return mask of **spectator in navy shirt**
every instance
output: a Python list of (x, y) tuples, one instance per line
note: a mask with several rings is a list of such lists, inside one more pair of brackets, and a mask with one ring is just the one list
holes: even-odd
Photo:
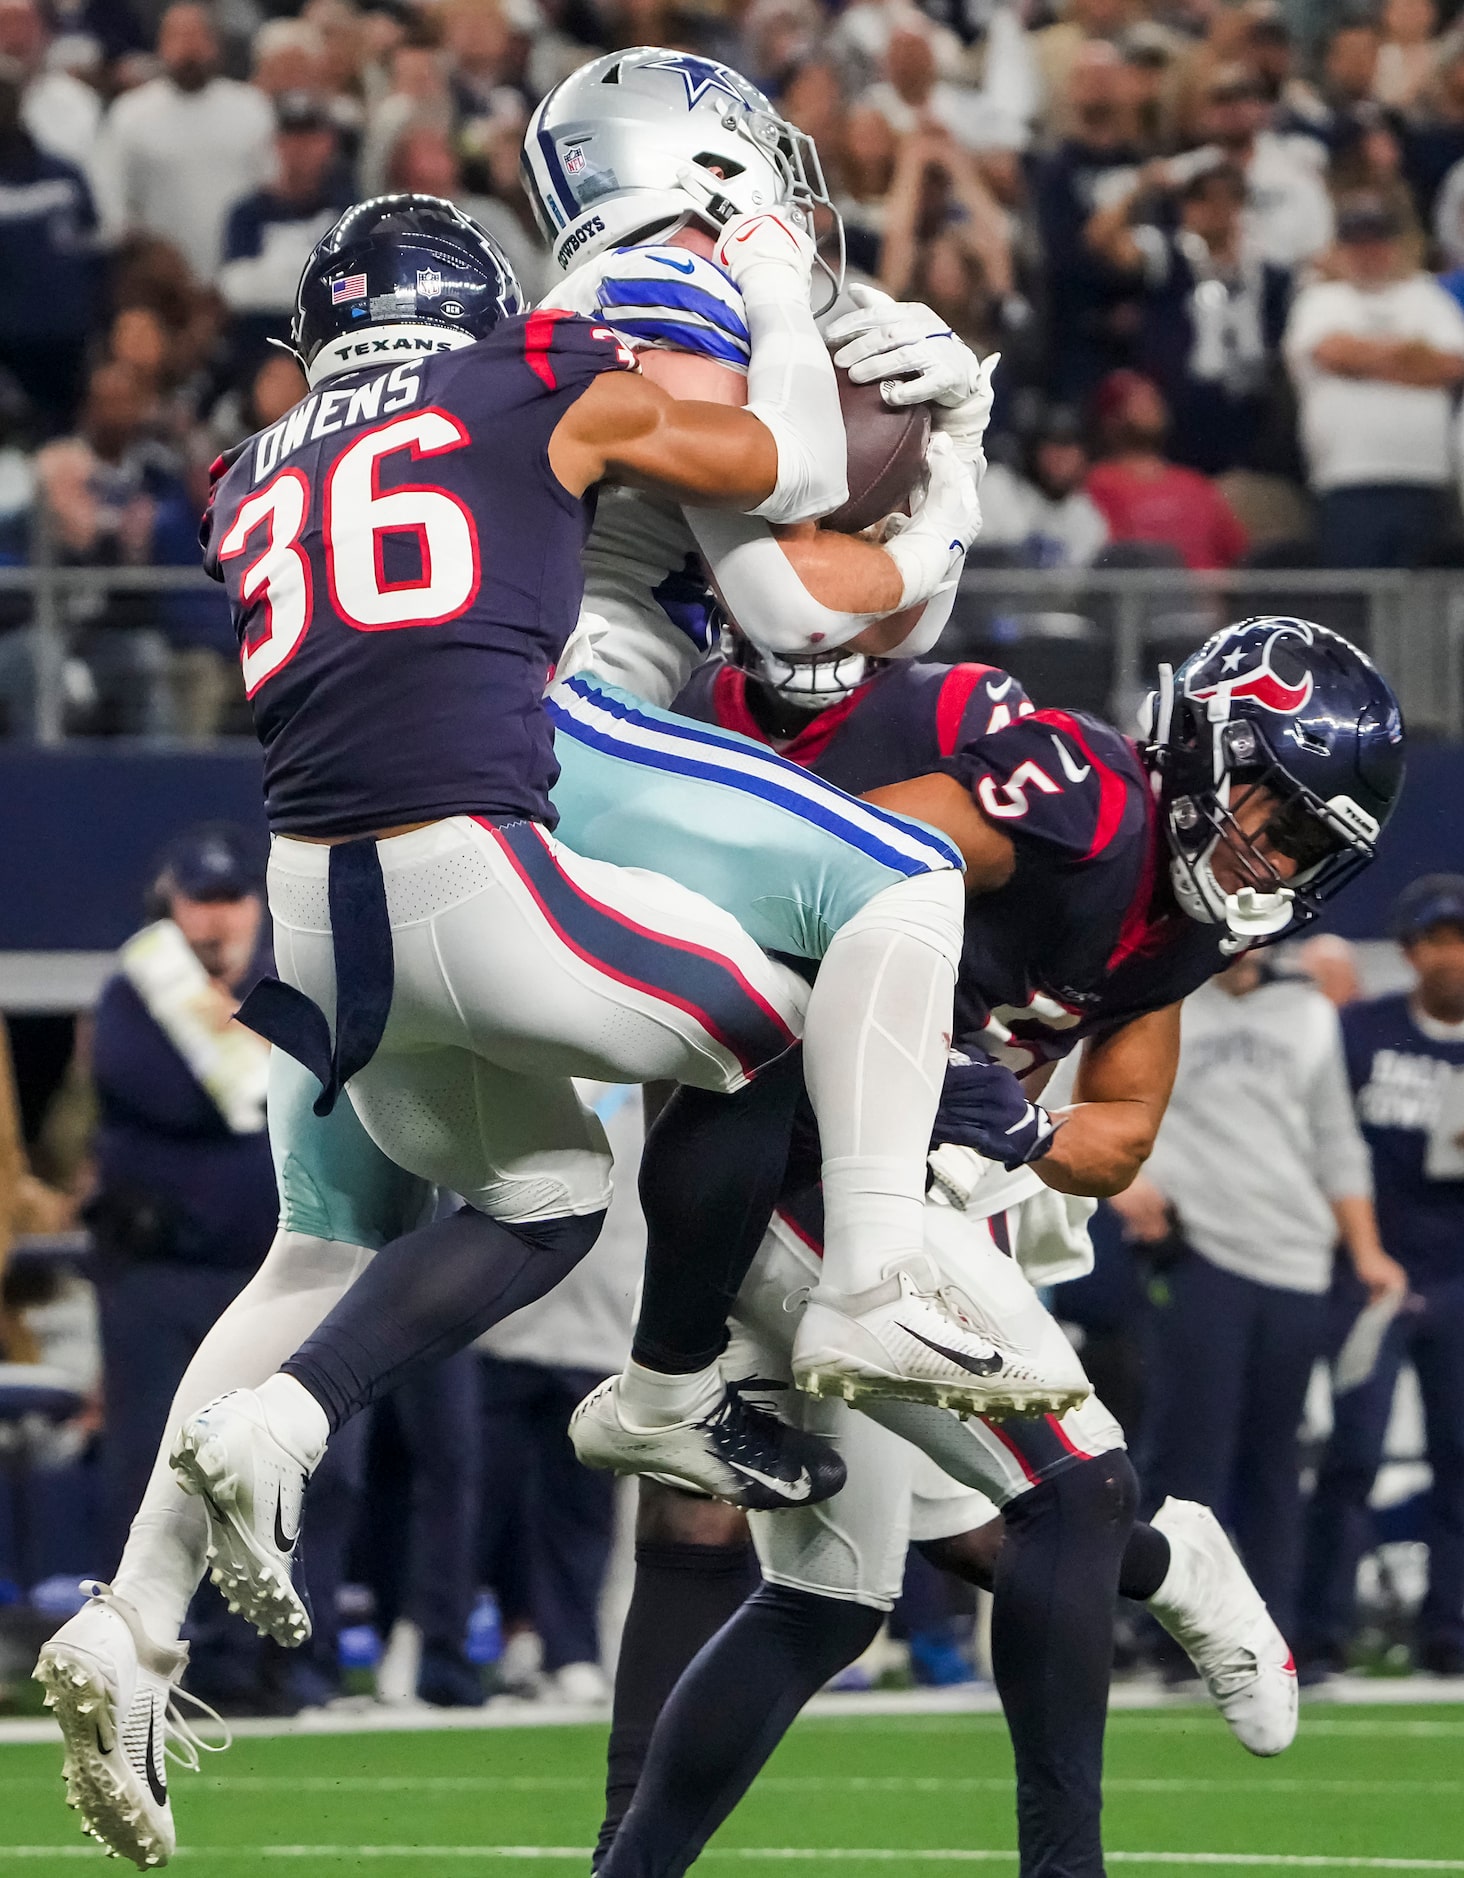
[(1115, 270), (1089, 247), (1084, 235), (1107, 177), (1140, 162), (1130, 77), (1117, 51), (1103, 43), (1090, 43), (1078, 57), (1070, 73), (1067, 102), (1077, 126), (1076, 134), (1036, 161), (1032, 177), (1032, 198), (1046, 263), (1050, 310), (1050, 392), (1063, 401), (1080, 402), (1107, 372), (1129, 361), (1136, 287), (1131, 279)]
[[(1358, 1561), (1371, 1542), (1368, 1502), (1383, 1445), (1400, 1365), (1411, 1361), (1421, 1389), (1432, 1483), (1428, 1501), (1429, 1586), (1417, 1620), (1415, 1663), (1447, 1676), (1464, 1673), (1464, 1183), (1450, 1163), (1459, 1148), (1460, 1108), (1452, 1093), (1464, 1068), (1464, 875), (1432, 875), (1416, 881), (1400, 896), (1393, 929), (1418, 979), (1412, 992), (1356, 1003), (1341, 1012), (1344, 1038), (1358, 1117), (1372, 1156), (1379, 1228), (1384, 1245), (1406, 1274), (1409, 1299), (1387, 1334), (1374, 1375), (1336, 1400), (1334, 1430), (1321, 1467), (1309, 1515), (1301, 1605), (1301, 1668), (1314, 1679), (1344, 1666), (1352, 1627)], [(1353, 1288), (1335, 1299), (1354, 1314), (1362, 1301)]]
[(50, 429), (63, 430), (75, 410), (85, 347), (93, 318), (98, 285), (97, 220), (91, 190), (81, 171), (69, 161), (42, 152), (21, 120), (25, 72), (13, 61), (0, 59), (0, 365), (9, 368)]
[(275, 177), (270, 184), (237, 202), (228, 216), (224, 239), (224, 256), (217, 283), (231, 314), (231, 341), (239, 376), (246, 376), (270, 339), (286, 337), (301, 272), (316, 243), (354, 198), (349, 175), (340, 160), (337, 130), (326, 103), (308, 92), (284, 92), (276, 102)]

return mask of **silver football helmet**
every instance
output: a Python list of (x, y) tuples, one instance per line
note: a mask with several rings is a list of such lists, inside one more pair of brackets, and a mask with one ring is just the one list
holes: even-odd
[(779, 204), (795, 209), (813, 234), (817, 209), (834, 242), (837, 258), (818, 261), (830, 284), (829, 305), (843, 280), (843, 236), (812, 140), (780, 117), (765, 96), (732, 68), (690, 54), (655, 48), (639, 48), (594, 59), (557, 85), (535, 109), (526, 131), (522, 160), (524, 185), (558, 269), (565, 275), (612, 248), (659, 239), (694, 220), (714, 234), (736, 215)]

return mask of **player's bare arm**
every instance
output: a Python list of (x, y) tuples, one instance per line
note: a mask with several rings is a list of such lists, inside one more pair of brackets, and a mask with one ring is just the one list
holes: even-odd
[(772, 433), (754, 414), (728, 406), (674, 398), (639, 374), (615, 372), (596, 379), (559, 422), (549, 444), (549, 461), (556, 477), (569, 493), (577, 496), (604, 479), (654, 491), (688, 504), (722, 504), (747, 512), (770, 498), (778, 481), (778, 445)]
[(951, 776), (934, 773), (868, 792), (866, 799), (883, 808), (912, 817), (946, 834), (959, 847), (965, 863), (967, 895), (996, 891), (1008, 883), (1016, 861), (1012, 840), (989, 821), (973, 800), (969, 790)]
[(1176, 1003), (1128, 1022), (1107, 1036), (1086, 1043), (1080, 1059), (1072, 1107), (1053, 1112), (1061, 1124), (1047, 1152), (1033, 1165), (1042, 1181), (1057, 1191), (1099, 1199), (1120, 1193), (1132, 1182), (1152, 1150), (1173, 1085), (1180, 1046), (1180, 1005)]

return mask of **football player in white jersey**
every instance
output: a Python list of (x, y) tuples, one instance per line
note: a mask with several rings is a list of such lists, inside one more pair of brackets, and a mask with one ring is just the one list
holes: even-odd
[[(931, 464), (907, 525), (886, 527), (880, 541), (804, 528), (777, 534), (761, 520), (679, 508), (638, 492), (606, 496), (586, 550), (585, 620), (591, 673), (653, 703), (668, 703), (713, 644), (704, 566), (726, 606), (767, 655), (793, 657), (858, 641), (862, 650), (912, 658), (930, 649), (948, 619), (970, 531), (969, 495), (985, 464), (980, 444), (991, 408), (990, 371), (931, 314), (865, 291), (856, 310), (832, 328), (856, 380), (881, 379), (890, 404), (937, 400)], [(643, 48), (592, 61), (556, 88), (535, 111), (524, 138), (523, 178), (564, 280), (545, 303), (601, 318), (637, 351), (642, 371), (674, 396), (742, 402), (750, 336), (741, 294), (712, 258), (716, 230), (744, 207), (778, 199), (840, 239), (813, 146), (734, 71), (686, 54)], [(916, 883), (869, 897), (868, 858), (813, 830), (803, 875), (851, 879), (858, 908), (822, 956), (804, 1039), (809, 1086), (820, 1115), (834, 1114), (838, 1141), (824, 1134), (829, 1222), (826, 1298), (865, 1294), (880, 1284), (891, 1261), (919, 1242), (923, 1176), (918, 1171), (943, 1053), (931, 1023), (944, 1024), (943, 962)], [(698, 805), (711, 870), (697, 874), (695, 854), (637, 845), (611, 804), (633, 802), (658, 761), (673, 770), (679, 753), (637, 731), (638, 717), (571, 684), (552, 696), (566, 836), (600, 858), (663, 868), (733, 911), (765, 947), (810, 954), (794, 935), (755, 924), (778, 860), (746, 836), (740, 860), (726, 850), (748, 823), (749, 796), (732, 787)], [(710, 1404), (710, 1368), (673, 1378), (638, 1351), (617, 1386), (615, 1409), (643, 1456), (645, 1433), (675, 1422), (679, 1446)], [(981, 1355), (935, 1295), (908, 1300), (932, 1341), (971, 1359)], [(597, 774), (589, 746), (614, 734), (626, 767)], [(841, 266), (826, 268), (821, 298), (832, 306), (841, 284)], [(878, 1386), (851, 1361), (845, 1380), (856, 1394)], [(946, 1386), (970, 1378), (950, 1359)], [(862, 932), (877, 916), (882, 931), (871, 946)]]
[[(835, 1438), (849, 1474), (843, 1490), (820, 1505), (747, 1515), (762, 1585), (743, 1602), (737, 1565), (743, 1541), (738, 1515), (644, 1481), (638, 1525), (637, 1576), (617, 1673), (603, 1826), (594, 1869), (604, 1878), (686, 1870), (742, 1795), (803, 1703), (865, 1650), (899, 1594), (910, 1544), (946, 1570), (995, 1592), (992, 1641), (995, 1674), (1014, 1748), (1023, 1872), (1101, 1873), (1101, 1770), (1115, 1594), (1140, 1599), (1185, 1649), (1238, 1741), (1257, 1756), (1283, 1752), (1297, 1730), (1297, 1686), (1288, 1648), (1214, 1515), (1198, 1504), (1169, 1500), (1148, 1525), (1131, 1524), (1137, 1485), (1117, 1423), (1094, 1396), (1064, 1416), (992, 1424), (901, 1401), (867, 1401), (862, 1412), (800, 1395), (791, 1399), (805, 1426)], [(944, 1146), (933, 1153), (926, 1246), (973, 1314), (996, 1317), (1002, 1342), (1030, 1349), (1049, 1374), (1082, 1373), (1078, 1360), (1033, 1288), (1082, 1275), (1093, 1263), (1085, 1225), (1093, 1204), (1046, 1189), (1032, 1168), (1006, 1172), (965, 1149)], [(798, 1302), (818, 1280), (817, 1188), (793, 1175), (732, 1314), (726, 1374), (787, 1383)]]

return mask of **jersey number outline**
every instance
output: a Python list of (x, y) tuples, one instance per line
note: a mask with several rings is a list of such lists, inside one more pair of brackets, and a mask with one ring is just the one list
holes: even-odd
[(981, 807), (989, 816), (999, 819), (1017, 819), (1027, 814), (1030, 806), (1026, 792), (1028, 787), (1034, 787), (1043, 794), (1054, 795), (1062, 793), (1062, 786), (1056, 782), (1033, 760), (1027, 759), (1018, 764), (1005, 784), (998, 786), (990, 775), (981, 776), (977, 785), (977, 798)]
[[(404, 484), (383, 493), (380, 487), (380, 464), (386, 456), (408, 450), (414, 463), (465, 447), (472, 439), (458, 419), (437, 407), (426, 407), (361, 434), (335, 461), (326, 476), (322, 530), (330, 597), (337, 613), (359, 631), (382, 631), (443, 624), (461, 615), (476, 597), (482, 576), (477, 530), (467, 505), (450, 492), (432, 484)], [(416, 535), (423, 574), (415, 580), (388, 582), (384, 565), (384, 538), (388, 533)]]
[[(448, 413), (431, 406), (365, 431), (335, 460), (325, 478), (322, 531), (329, 597), (338, 616), (354, 630), (373, 632), (445, 624), (472, 605), (481, 585), (481, 557), (474, 518), (461, 499), (436, 485), (412, 483), (381, 491), (379, 466), (388, 455), (407, 450), (415, 462), (464, 447), (472, 441), (465, 427)], [(298, 544), (310, 517), (311, 489), (303, 470), (287, 468), (242, 502), (218, 549), (220, 565), (243, 555), (257, 530), (267, 529), (266, 545), (240, 578), (240, 602), (261, 601), (265, 628), (240, 646), (247, 698), (292, 660), (302, 644), (313, 618), (313, 577), (309, 557)], [(390, 533), (415, 535), (423, 571), (418, 579), (389, 581), (384, 570), (384, 539)]]
[(220, 565), (245, 554), (250, 537), (262, 526), (268, 529), (264, 550), (245, 570), (240, 581), (241, 605), (259, 596), (264, 616), (264, 630), (258, 637), (242, 639), (240, 655), (247, 699), (252, 699), (263, 684), (293, 659), (308, 630), (313, 610), (313, 579), (309, 558), (297, 545), (309, 513), (310, 489), (303, 471), (288, 467), (241, 504), (219, 547)]

